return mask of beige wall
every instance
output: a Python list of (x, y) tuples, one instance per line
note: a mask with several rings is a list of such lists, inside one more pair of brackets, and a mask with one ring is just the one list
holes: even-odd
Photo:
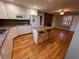
[(77, 25), (79, 21), (79, 15), (71, 15), (73, 16), (73, 20), (71, 25), (72, 26), (68, 27), (62, 25), (63, 17), (63, 16), (58, 15), (54, 15), (53, 18), (53, 24), (52, 22), (53, 25), (52, 26), (60, 28), (63, 28), (71, 31), (75, 31)]
[(60, 27), (61, 29), (62, 26), (63, 16), (59, 15), (54, 15), (53, 17), (54, 27)]
[(56, 19), (56, 27), (62, 27), (63, 16), (58, 15)]
[(67, 27), (63, 25), (62, 24), (63, 20), (63, 16), (59, 15), (54, 15), (53, 20), (55, 29), (56, 28), (60, 28), (64, 29), (69, 30), (69, 27)]
[(65, 58), (66, 59), (79, 59), (79, 23), (78, 23), (74, 34), (71, 42), (66, 55)]
[(76, 28), (79, 21), (79, 15), (74, 15), (74, 16), (71, 28), (70, 27), (70, 31), (75, 31)]

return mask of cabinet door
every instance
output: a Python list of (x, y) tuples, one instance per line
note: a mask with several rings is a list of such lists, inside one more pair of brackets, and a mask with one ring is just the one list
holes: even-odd
[(4, 59), (11, 59), (12, 51), (12, 49), (13, 39), (8, 36), (3, 44), (2, 49), (1, 47), (2, 57)]
[(10, 29), (8, 34), (5, 40), (1, 49), (2, 54), (3, 58), (4, 59), (11, 59), (12, 51), (13, 42), (13, 38), (17, 36), (16, 29), (16, 27), (14, 27)]
[(8, 18), (7, 15), (6, 9), (4, 3), (0, 1), (0, 19), (4, 19)]
[(25, 25), (21, 26), (17, 26), (17, 30), (19, 36), (20, 35), (26, 34), (31, 32), (31, 26)]
[(16, 27), (12, 27), (10, 30), (10, 34), (11, 38), (15, 38), (18, 34), (17, 33), (17, 28)]
[(21, 25), (22, 26), (17, 26), (17, 29), (18, 35), (22, 35), (26, 33), (25, 31), (25, 27)]
[(18, 8), (19, 7), (13, 4), (5, 3), (8, 15), (9, 19), (16, 19), (16, 16), (20, 14), (20, 12)]
[(31, 29), (31, 25), (28, 25), (27, 28), (27, 33), (31, 33), (32, 32)]

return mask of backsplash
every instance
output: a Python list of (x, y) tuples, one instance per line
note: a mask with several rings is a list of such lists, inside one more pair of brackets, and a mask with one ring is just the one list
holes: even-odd
[(0, 26), (8, 26), (21, 25), (26, 25), (24, 24), (30, 25), (30, 20), (24, 20), (12, 19), (0, 19)]

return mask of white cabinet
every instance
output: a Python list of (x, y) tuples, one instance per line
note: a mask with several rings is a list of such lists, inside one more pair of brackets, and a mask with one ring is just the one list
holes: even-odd
[(16, 27), (12, 27), (9, 31), (9, 32), (5, 40), (1, 49), (3, 59), (11, 59), (12, 51), (13, 42), (13, 38), (15, 38), (17, 36)]
[(25, 11), (26, 8), (21, 7), (17, 5), (8, 3), (5, 3), (8, 15), (9, 19), (21, 19), (21, 20), (25, 19), (29, 19), (28, 15), (29, 16), (28, 14), (27, 16), (27, 13)]
[(20, 25), (22, 26), (17, 26), (17, 29), (18, 35), (23, 35), (24, 34), (31, 33), (31, 26), (27, 25)]
[[(1, 1), (0, 2), (0, 18), (3, 19), (9, 19), (7, 18), (12, 19), (22, 19), (20, 20), (25, 19), (29, 19), (29, 15), (37, 15), (37, 10), (32, 9), (23, 7), (15, 4), (9, 3), (5, 3)], [(23, 16), (23, 18), (18, 18), (15, 16)]]
[(13, 39), (14, 38), (18, 35), (17, 31), (17, 27), (12, 27), (10, 30), (10, 35)]
[(6, 10), (4, 3), (0, 1), (0, 19), (7, 19), (8, 18)]
[(17, 31), (18, 35), (26, 34), (25, 33), (25, 26), (24, 26), (20, 25), (22, 26), (17, 26)]
[(26, 34), (31, 32), (31, 26), (25, 25), (20, 25), (22, 26), (18, 26), (10, 28), (9, 32), (5, 40), (1, 49), (2, 54), (3, 58), (4, 59), (11, 59), (12, 52), (13, 40), (16, 36)]
[(26, 29), (26, 33), (31, 33), (31, 25), (27, 25), (25, 29)]
[(12, 49), (13, 40), (8, 34), (8, 36), (5, 41), (1, 49), (2, 54), (2, 58), (5, 59), (11, 59)]
[(8, 14), (9, 19), (16, 19), (16, 15), (19, 15), (20, 13), (20, 9), (19, 11), (18, 6), (14, 5), (15, 4), (5, 3), (7, 12)]

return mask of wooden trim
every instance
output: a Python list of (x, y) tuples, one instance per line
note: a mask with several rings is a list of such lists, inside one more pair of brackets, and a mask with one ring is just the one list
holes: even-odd
[[(13, 37), (13, 41), (14, 43), (14, 39), (15, 39), (21, 36), (32, 34), (33, 33), (26, 33), (28, 34), (19, 35), (14, 38)], [(13, 55), (13, 44), (12, 46), (12, 50), (11, 59), (12, 59)]]
[(31, 33), (26, 33), (28, 34), (19, 35), (12, 39), (18, 38), (18, 37), (30, 34), (33, 34)]
[(72, 31), (68, 30), (64, 28), (59, 27), (55, 27), (53, 28), (62, 29), (66, 31), (72, 32), (75, 33)]

